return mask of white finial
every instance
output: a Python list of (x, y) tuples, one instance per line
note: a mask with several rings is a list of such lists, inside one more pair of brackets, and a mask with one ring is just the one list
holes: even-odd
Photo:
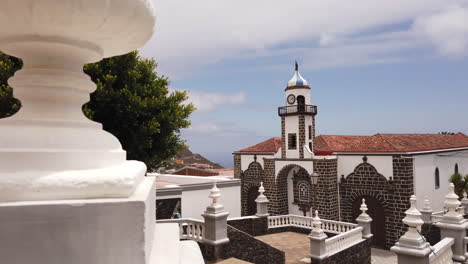
[(405, 235), (400, 238), (400, 242), (405, 241), (411, 241), (420, 242), (421, 240), (420, 236), (417, 230), (420, 226), (424, 224), (424, 222), (421, 218), (421, 214), (416, 207), (416, 196), (412, 195), (410, 199), (411, 207), (405, 212), (406, 216), (403, 220), (404, 223), (409, 226), (409, 230), (405, 233)]
[(265, 191), (263, 184), (263, 182), (260, 182), (259, 192), (261, 196), (262, 195), (263, 195)]
[(318, 211), (316, 209), (315, 214), (315, 215), (312, 219), (312, 225), (313, 227), (311, 231), (311, 235), (320, 235), (324, 234), (323, 228), (322, 230), (321, 227), (322, 224), (320, 220), (321, 220), (318, 215)]
[(445, 214), (448, 216), (453, 216), (457, 217), (458, 215), (458, 213), (456, 211), (457, 209), (460, 205), (461, 204), (459, 200), (458, 201), (459, 196), (455, 194), (454, 188), (454, 184), (452, 183), (450, 183), (449, 188), (449, 193), (445, 196), (446, 200), (444, 202), (445, 206), (448, 208), (448, 212)]
[(213, 183), (213, 186), (208, 197), (212, 199), (212, 206), (217, 204), (219, 198), (221, 197), (220, 191), (217, 187), (216, 182), (215, 180)]
[(430, 211), (432, 210), (429, 199), (428, 200), (428, 196), (425, 196), (424, 204), (423, 209), (423, 211)]
[(364, 216), (368, 216), (368, 214), (366, 213), (368, 210), (368, 208), (365, 202), (365, 200), (363, 197), (362, 201), (362, 205), (361, 203), (360, 210), (362, 211), (361, 215)]

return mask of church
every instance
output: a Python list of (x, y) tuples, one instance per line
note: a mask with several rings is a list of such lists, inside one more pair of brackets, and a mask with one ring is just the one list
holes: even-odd
[(367, 136), (323, 135), (315, 136), (315, 118), (318, 113), (318, 106), (312, 104), (311, 88), (308, 83), (301, 75), (296, 62), (295, 70), (285, 89), (285, 105), (278, 107), (278, 115), (281, 121), (281, 137), (272, 138), (233, 153), (234, 159), (234, 177), (241, 179), (241, 207), (242, 215), (253, 215), (256, 211), (255, 201), (261, 181), (266, 189), (266, 195), (270, 201), (269, 212), (273, 215), (293, 214), (311, 216), (311, 210), (318, 210), (321, 217), (328, 219), (353, 222), (360, 212), (359, 207), (365, 197), (372, 219), (372, 232), (374, 236), (374, 247), (390, 248), (406, 230), (402, 221), (409, 206), (408, 201), (413, 193), (418, 198), (418, 207), (422, 208), (425, 199), (433, 202), (434, 211), (442, 211), (441, 202), (448, 189), (450, 175), (455, 173), (468, 174), (468, 136), (461, 133), (452, 135), (434, 134), (378, 134)]

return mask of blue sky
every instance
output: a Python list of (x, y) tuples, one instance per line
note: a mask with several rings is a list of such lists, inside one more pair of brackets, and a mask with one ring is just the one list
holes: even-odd
[(159, 62), (159, 72), (170, 77), (172, 90), (189, 90), (191, 101), (199, 108), (191, 117), (192, 127), (183, 131), (182, 135), (190, 146), (191, 150), (227, 167), (232, 167), (232, 152), (280, 134), (280, 122), (276, 108), (284, 104), (284, 89), (293, 72), (295, 59), (299, 61), (301, 74), (310, 83), (313, 103), (318, 105), (317, 134), (337, 134), (368, 135), (378, 133), (436, 133), (441, 131), (468, 132), (468, 1), (443, 0), (343, 1), (334, 0), (320, 1), (293, 0), (289, 1), (205, 0), (198, 1), (160, 0), (156, 2), (158, 23), (154, 37), (141, 51), (142, 56), (153, 57)]

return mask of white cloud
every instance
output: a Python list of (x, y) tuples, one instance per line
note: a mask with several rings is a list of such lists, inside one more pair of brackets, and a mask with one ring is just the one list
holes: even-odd
[[(391, 33), (394, 29), (387, 28), (395, 25), (410, 24), (416, 19), (431, 16), (449, 7), (464, 4), (467, 0), (366, 0), (356, 1), (334, 0), (292, 0), (288, 1), (280, 0), (201, 0), (197, 1), (175, 0), (155, 0), (158, 19), (156, 34), (142, 51), (143, 55), (157, 57), (164, 72), (175, 78), (184, 73), (191, 72), (205, 65), (212, 64), (220, 60), (239, 57), (247, 52), (251, 55), (275, 53), (278, 46), (287, 44), (290, 48), (299, 48), (294, 43), (302, 43), (304, 49), (300, 55), (317, 53), (316, 49), (324, 48), (341, 43), (342, 38), (352, 38), (385, 28)], [(448, 50), (459, 49), (460, 44), (453, 44), (455, 48), (449, 47)], [(425, 19), (420, 19), (420, 23), (425, 24)], [(391, 53), (395, 51), (388, 45)], [(445, 24), (436, 20), (436, 24)], [(304, 48), (304, 43), (310, 44)], [(349, 60), (345, 63), (355, 63)], [(459, 20), (455, 25), (460, 25)]]
[(198, 112), (208, 112), (213, 110), (220, 106), (223, 106), (227, 104), (236, 105), (241, 104), (245, 102), (246, 96), (244, 92), (240, 92), (229, 94), (225, 93), (221, 93), (201, 92), (192, 90), (188, 92), (189, 97), (188, 101), (194, 104)]
[(452, 6), (441, 12), (420, 17), (416, 20), (413, 26), (414, 31), (424, 36), (435, 45), (441, 54), (451, 56), (455, 56), (466, 55), (468, 51), (468, 8), (461, 6)]

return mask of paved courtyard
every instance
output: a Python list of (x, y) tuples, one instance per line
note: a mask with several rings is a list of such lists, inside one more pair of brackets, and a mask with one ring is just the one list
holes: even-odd
[[(309, 246), (309, 241), (307, 235), (291, 232), (284, 232), (282, 233), (272, 234), (268, 235), (258, 236), (256, 238), (268, 244), (285, 252), (286, 258), (286, 264), (301, 264), (311, 262), (306, 258), (308, 258)], [(391, 252), (386, 250), (376, 249), (372, 248), (372, 263), (379, 264), (396, 264), (396, 258), (395, 254)]]

